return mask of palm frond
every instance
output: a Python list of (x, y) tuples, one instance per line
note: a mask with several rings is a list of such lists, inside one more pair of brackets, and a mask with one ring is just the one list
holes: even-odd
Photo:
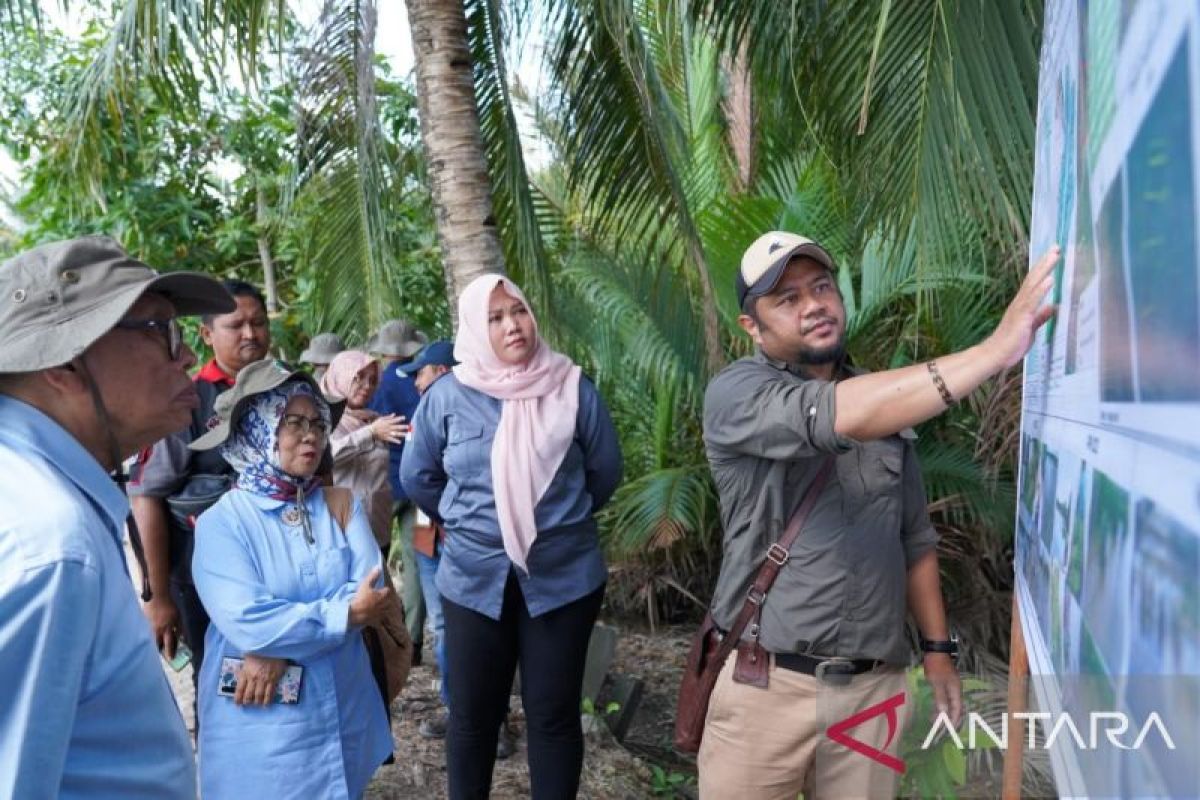
[(390, 221), (404, 195), (406, 170), (391, 159), (397, 152), (384, 141), (378, 116), (374, 61), (375, 7), (367, 0), (348, 6), (327, 2), (311, 45), (298, 50), (297, 99), (299, 151), (302, 155), (284, 204), (292, 202), (311, 209), (327, 209), (320, 217), (325, 222), (317, 230), (295, 231), (298, 270), (317, 277), (305, 288), (309, 295), (301, 305), (310, 317), (304, 320), (307, 331), (335, 330), (355, 341), (393, 315), (404, 298), (396, 296), (396, 254)]
[(712, 489), (707, 464), (702, 464), (656, 470), (622, 485), (604, 513), (612, 521), (606, 527), (609, 532), (608, 542), (615, 555), (628, 556), (652, 550), (667, 549), (688, 535), (703, 531), (711, 518)]
[(870, 0), (830, 4), (807, 0), (773, 3), (727, 3), (699, 0), (690, 6), (693, 16), (717, 36), (728, 53), (742, 46), (752, 57), (763, 128), (780, 132), (804, 119), (800, 127), (851, 186), (861, 188), (862, 230), (900, 236), (916, 223), (918, 270), (932, 264), (964, 264), (981, 258), (979, 249), (961, 250), (962, 238), (941, 236), (945, 227), (964, 217), (975, 220), (983, 232), (998, 237), (1024, 238), (1031, 187), (1031, 160), (1040, 4), (978, 0), (914, 2), (883, 4)]
[[(699, 322), (689, 304), (677, 302), (679, 286), (669, 273), (656, 274), (649, 270), (607, 258), (599, 254), (580, 251), (557, 273), (566, 291), (578, 296), (591, 315), (575, 320), (582, 327), (576, 334), (583, 338), (602, 326), (612, 329), (621, 348), (608, 353), (617, 362), (604, 365), (611, 372), (620, 372), (625, 365), (633, 370), (630, 378), (647, 385), (682, 384), (684, 397), (694, 401), (702, 390), (706, 376)], [(656, 279), (664, 279), (665, 286)]]
[(947, 440), (924, 435), (918, 442), (918, 452), (927, 496), (930, 500), (930, 512), (954, 525), (973, 524), (981, 530), (1002, 531), (1011, 529), (1011, 521), (1016, 499), (1011, 483), (997, 481), (985, 472), (970, 449)]
[(536, 306), (546, 310), (544, 317), (556, 319), (546, 246), (543, 238), (544, 214), (538, 209), (524, 155), (510, 82), (507, 52), (511, 17), (521, 15), (522, 7), (497, 0), (466, 0), (466, 12), (475, 79), (475, 94), (479, 111), (481, 131), (492, 181), (492, 199), (507, 267), (515, 279), (525, 287)]
[(592, 0), (584, 3), (554, 3), (547, 18), (551, 44), (547, 67), (562, 91), (556, 99), (563, 138), (561, 146), (573, 191), (588, 199), (592, 227), (600, 236), (644, 243), (645, 249), (670, 251), (674, 262), (686, 266), (690, 292), (702, 315), (707, 368), (713, 370), (723, 362), (716, 304), (705, 252), (695, 222), (684, 175), (688, 143), (687, 129), (671, 96), (669, 60), (662, 55), (672, 44), (661, 36), (662, 28), (654, 25), (655, 4), (636, 4), (627, 0)]

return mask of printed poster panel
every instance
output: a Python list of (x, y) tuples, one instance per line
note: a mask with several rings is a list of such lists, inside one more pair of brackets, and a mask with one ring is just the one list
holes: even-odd
[[(1064, 246), (1053, 298), (1060, 309), (1026, 358), (1015, 566), (1022, 618), (1042, 725), (1050, 727), (1066, 715), (1083, 736), (1059, 735), (1048, 748), (1060, 792), (1065, 796), (1191, 797), (1200, 794), (1200, 487), (1200, 258), (1197, 239), (1200, 148), (1200, 0), (1146, 0), (1141, 3), (1048, 1), (1040, 72), (1031, 249), (1034, 260), (1055, 241)], [(1129, 730), (1111, 738), (1105, 732), (1123, 721)]]

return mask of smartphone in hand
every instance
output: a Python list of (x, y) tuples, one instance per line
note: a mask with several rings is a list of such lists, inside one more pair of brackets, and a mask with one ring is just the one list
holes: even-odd
[(178, 672), (190, 663), (192, 657), (192, 653), (186, 644), (179, 640), (176, 645), (175, 656), (167, 660), (165, 654), (163, 656), (173, 671)]

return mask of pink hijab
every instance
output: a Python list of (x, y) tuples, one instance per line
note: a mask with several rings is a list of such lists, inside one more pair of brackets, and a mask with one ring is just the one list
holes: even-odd
[(511, 561), (528, 575), (526, 560), (537, 534), (534, 510), (559, 468), (574, 437), (577, 418), (581, 369), (567, 357), (551, 349), (537, 332), (537, 324), (532, 312), (535, 343), (532, 355), (523, 365), (509, 365), (499, 359), (491, 346), (488, 329), (490, 293), (499, 284), (507, 294), (530, 306), (518, 286), (501, 275), (489, 274), (478, 277), (465, 288), (458, 300), (459, 325), (453, 354), (460, 363), (452, 369), (461, 383), (502, 401), (501, 415), (491, 452), (493, 491), (504, 547)]
[[(335, 399), (345, 399), (350, 392), (353, 381), (358, 374), (371, 367), (378, 370), (378, 364), (369, 354), (355, 350), (344, 350), (335, 356), (325, 374), (321, 377), (320, 388), (324, 394)], [(351, 409), (347, 408), (343, 416), (344, 425), (339, 426), (355, 431), (378, 415), (366, 409)]]

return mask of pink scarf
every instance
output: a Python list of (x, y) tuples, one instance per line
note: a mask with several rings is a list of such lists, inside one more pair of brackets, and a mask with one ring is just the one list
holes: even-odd
[(528, 575), (526, 560), (537, 534), (534, 509), (548, 488), (574, 438), (579, 400), (580, 368), (567, 357), (551, 349), (537, 333), (536, 321), (530, 309), (535, 341), (533, 353), (526, 363), (514, 366), (502, 362), (492, 349), (488, 331), (489, 301), (493, 289), (500, 284), (508, 294), (529, 306), (521, 290), (505, 277), (489, 273), (473, 280), (458, 298), (459, 325), (453, 354), (460, 364), (452, 369), (461, 383), (502, 401), (502, 410), (491, 453), (493, 492), (505, 551), (514, 564)]
[[(354, 350), (345, 350), (337, 354), (320, 380), (320, 388), (325, 395), (337, 399), (345, 399), (348, 395), (355, 377), (365, 371), (372, 368), (378, 371), (378, 363), (369, 355), (363, 352)], [(339, 428), (348, 433), (357, 430), (377, 417), (376, 413), (365, 408), (352, 410), (347, 407)]]

